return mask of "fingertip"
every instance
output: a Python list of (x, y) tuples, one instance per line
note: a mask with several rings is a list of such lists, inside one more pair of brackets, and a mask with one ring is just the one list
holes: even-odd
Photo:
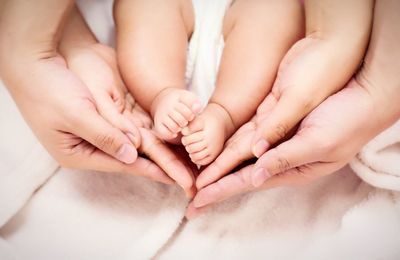
[(197, 190), (195, 186), (193, 184), (192, 187), (190, 189), (186, 189), (185, 192), (187, 198), (189, 199), (193, 199), (195, 195), (197, 192)]
[(131, 164), (135, 162), (138, 156), (137, 150), (130, 144), (123, 144), (117, 153), (115, 157), (122, 162), (126, 164)]
[(262, 138), (255, 138), (255, 141), (253, 141), (252, 151), (255, 157), (259, 158), (270, 148), (270, 144), (264, 139)]
[(139, 148), (141, 143), (141, 139), (139, 134), (139, 137), (137, 134), (129, 133), (127, 135), (128, 137), (132, 142), (136, 148)]
[(200, 210), (194, 206), (193, 202), (190, 202), (186, 210), (185, 216), (188, 220), (192, 220), (196, 218), (201, 214), (201, 210)]

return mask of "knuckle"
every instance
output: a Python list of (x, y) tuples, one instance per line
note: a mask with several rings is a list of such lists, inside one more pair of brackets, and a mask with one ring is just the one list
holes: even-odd
[(282, 157), (278, 157), (277, 162), (276, 168), (280, 171), (278, 172), (283, 172), (289, 170), (291, 168), (291, 164), (290, 163), (286, 158)]
[(287, 134), (289, 131), (289, 129), (288, 125), (281, 123), (277, 124), (274, 128), (274, 133), (277, 139), (280, 140), (284, 138)]
[[(97, 147), (102, 150), (115, 149), (115, 138), (110, 134), (100, 134), (95, 137), (94, 142)], [(116, 149), (115, 151), (112, 152), (116, 152)]]

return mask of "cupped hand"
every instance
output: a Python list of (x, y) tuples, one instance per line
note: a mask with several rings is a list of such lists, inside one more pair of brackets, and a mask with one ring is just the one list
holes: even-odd
[(270, 111), (268, 117), (258, 123), (256, 133), (251, 143), (253, 154), (258, 158), (271, 147), (284, 138), (294, 129), (303, 118), (328, 97), (342, 88), (350, 79), (357, 69), (363, 58), (369, 39), (373, 8), (373, 1), (365, 1), (359, 0), (346, 2), (327, 0), (320, 1), (314, 0), (305, 1), (306, 24), (306, 37), (292, 46), (282, 61), (271, 93), (265, 99)]
[[(237, 163), (249, 158), (250, 148), (240, 150), (238, 145), (231, 146), (232, 150), (228, 156), (221, 154), (224, 159), (224, 168), (218, 167), (208, 167), (218, 181), (207, 186), (207, 181), (198, 185), (202, 187), (187, 210), (187, 217), (194, 217), (203, 211), (210, 205), (241, 193), (253, 190), (264, 189), (285, 185), (295, 185), (307, 183), (315, 179), (333, 172), (345, 165), (369, 140), (400, 119), (400, 108), (397, 103), (400, 98), (400, 81), (397, 70), (400, 65), (400, 53), (398, 49), (400, 34), (396, 26), (400, 19), (396, 11), (400, 6), (400, 1), (378, 1), (375, 6), (374, 25), (369, 48), (362, 67), (345, 88), (327, 99), (309, 114), (302, 122), (293, 137), (271, 149), (261, 156), (256, 163), (246, 166), (231, 174), (219, 179), (235, 167)], [(264, 120), (268, 118), (271, 107), (265, 100), (259, 110), (255, 120)], [(238, 144), (246, 144), (247, 134), (238, 139), (232, 139)]]
[[(193, 217), (202, 211), (202, 207), (224, 200), (235, 195), (253, 190), (271, 188), (283, 185), (297, 185), (307, 183), (315, 179), (333, 172), (347, 164), (366, 142), (376, 135), (385, 126), (377, 125), (375, 120), (381, 116), (376, 112), (376, 105), (375, 101), (362, 85), (353, 79), (346, 88), (326, 100), (304, 119), (296, 133), (291, 139), (269, 150), (254, 164), (249, 165), (201, 189), (196, 196), (188, 211), (188, 216)], [(219, 156), (225, 159), (225, 169), (214, 170), (214, 175), (223, 174), (228, 172), (235, 166), (236, 162), (245, 158), (239, 154), (249, 154), (251, 150), (237, 152), (237, 147), (234, 152)]]
[(66, 61), (58, 55), (44, 60), (24, 59), (23, 65), (14, 70), (10, 67), (6, 69), (2, 77), (9, 89), (21, 112), (33, 131), (52, 156), (63, 166), (72, 168), (85, 169), (113, 172), (128, 172), (132, 174), (145, 175), (156, 180), (168, 183), (173, 182), (162, 169), (150, 161), (142, 158), (136, 159), (133, 152), (135, 149), (127, 136), (119, 130), (113, 127), (99, 115), (92, 97), (88, 89), (66, 66)]

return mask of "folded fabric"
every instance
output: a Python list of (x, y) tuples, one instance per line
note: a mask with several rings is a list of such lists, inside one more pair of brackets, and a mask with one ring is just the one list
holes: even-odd
[(0, 80), (0, 123), (1, 121), (0, 133), (0, 227), (4, 225), (27, 201), (35, 190), (39, 188), (55, 171), (58, 167), (58, 165), (35, 138), (30, 129), (26, 124), (20, 114), (14, 102)]
[(357, 155), (350, 163), (351, 168), (358, 174), (358, 176), (366, 182), (376, 187), (392, 190), (400, 191), (400, 119), (392, 126), (380, 134), (363, 147), (361, 151)]

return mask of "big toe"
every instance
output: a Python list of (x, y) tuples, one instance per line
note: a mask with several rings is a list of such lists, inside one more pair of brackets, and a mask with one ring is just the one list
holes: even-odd
[(179, 101), (188, 107), (194, 114), (198, 114), (201, 110), (201, 103), (197, 96), (195, 94), (188, 91), (184, 91), (180, 96)]

